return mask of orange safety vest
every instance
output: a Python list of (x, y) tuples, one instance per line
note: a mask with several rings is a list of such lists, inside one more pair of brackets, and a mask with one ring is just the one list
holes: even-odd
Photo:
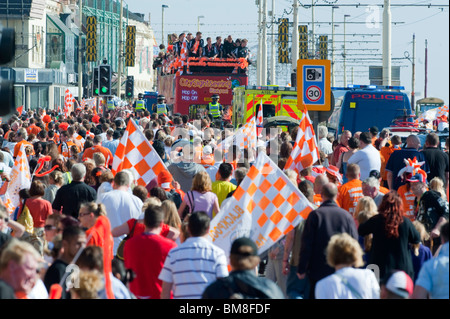
[(358, 179), (354, 179), (339, 187), (337, 201), (340, 207), (348, 211), (353, 216), (355, 212), (356, 207), (360, 198), (364, 196), (362, 192), (362, 181)]
[(407, 190), (407, 184), (400, 186), (397, 192), (401, 199), (402, 199), (404, 212), (404, 216), (410, 219), (412, 223), (415, 219), (415, 200), (416, 196), (413, 194), (411, 190)]

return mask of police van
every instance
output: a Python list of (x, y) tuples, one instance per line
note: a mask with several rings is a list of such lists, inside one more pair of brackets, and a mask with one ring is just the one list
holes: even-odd
[(354, 133), (358, 131), (364, 132), (373, 126), (377, 126), (380, 130), (385, 127), (389, 127), (395, 120), (403, 117), (407, 118), (414, 114), (407, 93), (401, 92), (405, 88), (401, 86), (386, 86), (364, 85), (350, 85), (346, 88), (332, 88), (333, 93), (340, 91), (345, 91), (340, 106), (336, 106), (328, 124), (331, 128), (336, 129), (336, 135), (340, 134), (343, 130), (348, 130)]

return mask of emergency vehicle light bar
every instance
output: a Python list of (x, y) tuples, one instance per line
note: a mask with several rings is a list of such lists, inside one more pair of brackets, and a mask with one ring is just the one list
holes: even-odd
[(404, 86), (389, 86), (369, 85), (361, 85), (351, 84), (346, 87), (333, 87), (330, 89), (335, 91), (340, 90), (345, 90), (358, 89), (377, 90), (405, 90)]
[(292, 87), (288, 87), (272, 86), (247, 86), (246, 89), (253, 90), (264, 90), (281, 91), (296, 91), (296, 88)]

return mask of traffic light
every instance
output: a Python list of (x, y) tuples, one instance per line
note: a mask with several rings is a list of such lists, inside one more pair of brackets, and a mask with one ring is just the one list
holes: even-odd
[(98, 67), (94, 67), (92, 83), (92, 88), (93, 96), (99, 96), (99, 69)]
[(319, 59), (323, 59), (322, 60), (328, 59), (328, 36), (324, 35), (323, 35), (319, 37)]
[(126, 90), (125, 95), (126, 93), (126, 98), (133, 98), (134, 96), (134, 76), (127, 76), (126, 85)]
[(135, 65), (135, 56), (136, 36), (136, 26), (134, 26), (128, 25), (126, 29), (126, 51), (125, 58), (126, 66), (129, 67), (134, 67)]
[(285, 18), (283, 19), (279, 19), (278, 34), (279, 47), (278, 48), (278, 63), (289, 63), (288, 41), (289, 35), (289, 19)]
[(86, 27), (87, 31), (86, 32), (86, 61), (89, 62), (95, 62), (97, 59), (97, 20), (96, 16), (89, 16), (85, 19), (87, 20)]
[(111, 90), (111, 80), (112, 76), (111, 65), (103, 64), (102, 63), (99, 67), (99, 96), (110, 96), (112, 95)]

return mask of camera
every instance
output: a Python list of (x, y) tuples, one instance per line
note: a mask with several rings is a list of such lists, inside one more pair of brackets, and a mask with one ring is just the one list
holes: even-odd
[[(10, 28), (4, 28), (0, 23), (0, 65), (8, 63), (14, 58), (15, 54), (15, 33), (14, 29)], [(0, 116), (4, 116), (14, 112), (15, 111), (14, 90), (14, 81), (6, 80), (0, 77)]]
[(322, 74), (320, 69), (315, 69), (309, 68), (307, 69), (306, 70), (306, 79), (309, 81), (316, 81), (321, 80)]

